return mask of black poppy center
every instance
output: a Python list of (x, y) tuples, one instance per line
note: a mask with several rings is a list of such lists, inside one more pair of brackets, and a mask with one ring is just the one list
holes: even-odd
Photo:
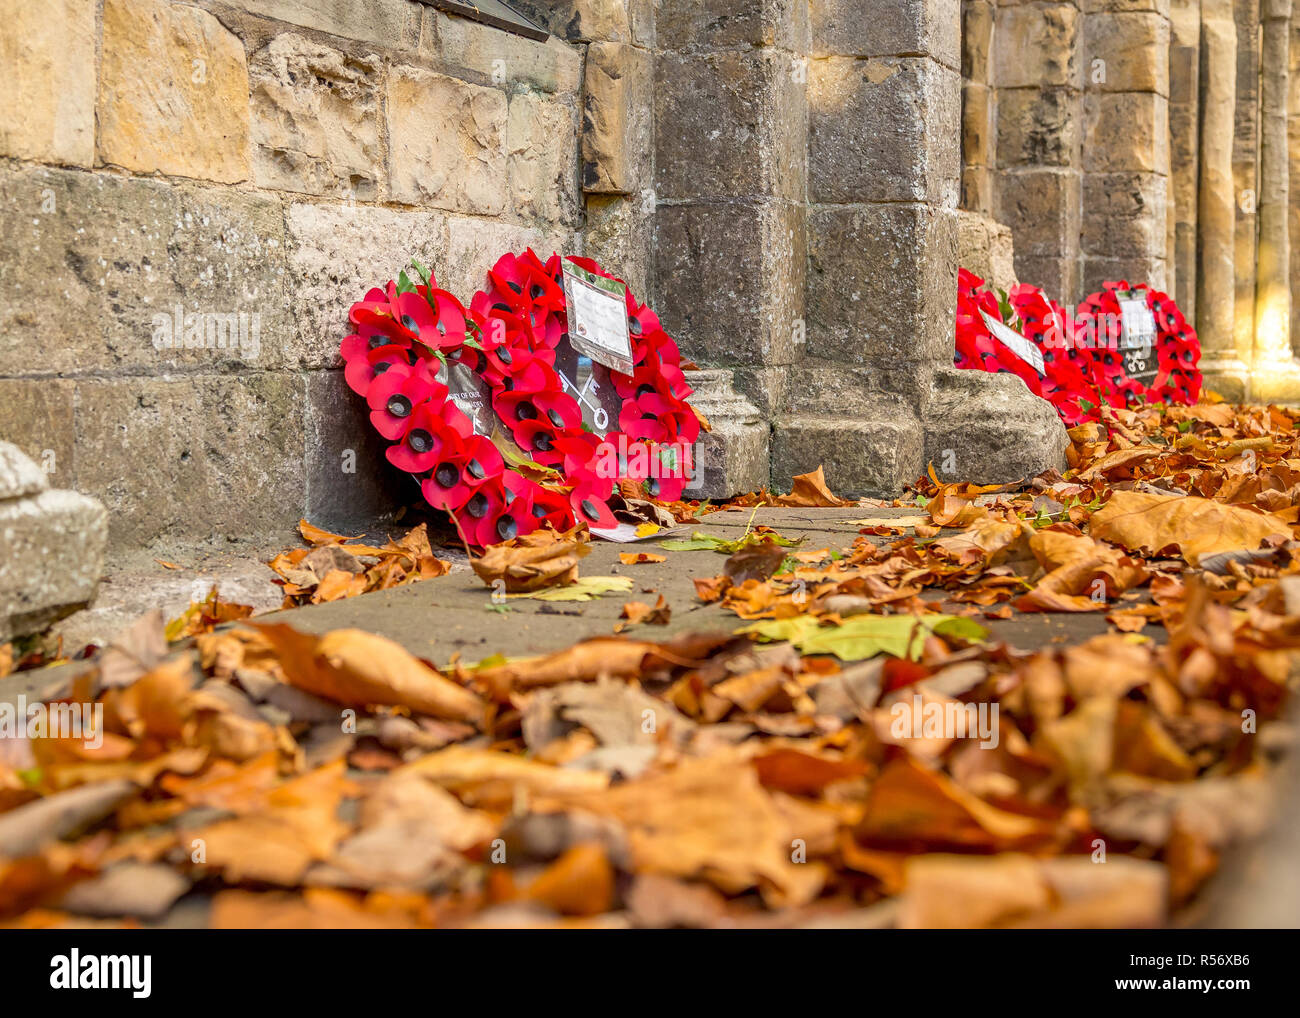
[(434, 473), (434, 480), (441, 488), (448, 489), (454, 487), (460, 479), (459, 469), (453, 464), (449, 463), (443, 463), (438, 466)]
[(467, 472), (474, 478), (481, 481), (486, 475), (485, 467), (476, 459), (471, 459), (466, 467)]
[(403, 315), (401, 321), (404, 327), (419, 336), (420, 330), (419, 325), (413, 317), (409, 315)]
[(400, 393), (391, 395), (387, 403), (387, 411), (392, 417), (403, 418), (409, 416), (412, 410), (412, 401), (406, 396)]
[(564, 420), (561, 414), (556, 409), (552, 408), (547, 411), (548, 416), (552, 424), (557, 428), (562, 428), (564, 425)]
[(590, 520), (594, 520), (599, 519), (600, 514), (594, 503), (589, 499), (583, 499), (580, 504), (583, 515)]
[(489, 503), (487, 497), (481, 493), (477, 493), (466, 503), (466, 509), (469, 514), (476, 519), (480, 519), (484, 517), (488, 511)]
[(413, 451), (417, 453), (424, 453), (430, 451), (433, 447), (433, 436), (427, 430), (416, 428), (408, 434), (407, 439), (408, 443)]
[(509, 365), (512, 363), (513, 357), (508, 347), (502, 346), (496, 351), (498, 359), (505, 365)]
[(552, 441), (551, 436), (545, 433), (537, 433), (533, 439), (533, 445), (535, 450), (543, 452), (547, 452), (551, 450), (552, 446)]
[(373, 350), (390, 344), (391, 340), (385, 335), (376, 333), (370, 336), (368, 342), (369, 349)]
[(518, 534), (518, 522), (511, 516), (507, 515), (501, 517), (496, 524), (496, 531), (500, 539), (505, 540), (511, 540)]
[(518, 419), (525, 420), (532, 420), (538, 418), (538, 412), (535, 406), (529, 401), (523, 401), (518, 404), (516, 408), (516, 415)]
[(373, 365), (373, 372), (376, 376), (381, 375), (388, 371), (391, 366), (391, 363), (387, 361), (380, 361)]

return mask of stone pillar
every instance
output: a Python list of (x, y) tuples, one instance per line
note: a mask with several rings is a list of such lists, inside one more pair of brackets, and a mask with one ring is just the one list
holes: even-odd
[(1291, 322), (1292, 348), (1295, 356), (1300, 357), (1300, 316), (1293, 312), (1300, 303), (1300, 21), (1293, 4), (1293, 15), (1290, 26), (1288, 128), (1288, 157), (1289, 179), (1297, 181), (1297, 186), (1289, 189), (1288, 206), (1291, 276), (1291, 297), (1293, 313)]
[(1239, 358), (1248, 364), (1252, 361), (1255, 338), (1254, 320), (1257, 271), (1256, 260), (1259, 190), (1260, 0), (1234, 0), (1234, 13), (1237, 29), (1236, 105), (1232, 138), (1233, 173), (1237, 205), (1234, 264), (1236, 279), (1234, 310), (1234, 344)]
[(1081, 98), (1084, 76), (1082, 61), (1082, 17), (1076, 4), (1069, 2), (1014, 4), (1004, 0), (998, 7), (994, 32), (992, 78), (997, 90), (997, 184), (995, 198), (995, 217), (1011, 228), (1015, 242), (1016, 275), (1040, 286), (1050, 295), (1068, 304), (1077, 299), (1079, 286), (1082, 116)]
[(993, 210), (995, 117), (996, 99), (991, 83), (991, 53), (993, 42), (995, 8), (991, 0), (963, 0), (961, 68), (962, 81), (962, 171), (961, 208), (985, 216), (991, 215)]
[(952, 370), (960, 117), (960, 0), (824, 0), (809, 6), (797, 0), (711, 0), (707, 7), (663, 2), (657, 7), (658, 60), (656, 78), (657, 277), (662, 318), (700, 364), (733, 367), (737, 386), (772, 423), (772, 480), (777, 487), (822, 463), (830, 486), (845, 493), (895, 493), (922, 474), (930, 457), (957, 475), (1016, 479), (1060, 462), (1065, 435), (1049, 404), (1030, 395), (1018, 378)]
[(1135, 0), (1119, 9), (1108, 0), (1090, 0), (1085, 8), (1085, 68), (1082, 212), (1083, 292), (1099, 290), (1104, 280), (1125, 279), (1164, 288), (1167, 246), (1167, 195), (1170, 163), (1168, 114), (1170, 29), (1167, 0)]
[(1173, 228), (1172, 270), (1173, 288), (1170, 292), (1189, 321), (1195, 321), (1197, 265), (1196, 257), (1200, 128), (1199, 77), (1201, 23), (1201, 0), (1173, 0), (1171, 10), (1169, 132), (1171, 172), (1170, 178), (1171, 208), (1170, 223)]
[(1202, 0), (1200, 183), (1198, 213), (1199, 261), (1197, 279), (1197, 327), (1203, 351), (1201, 367), (1209, 385), (1230, 399), (1244, 399), (1248, 388), (1248, 368), (1238, 355), (1234, 337), (1236, 279), (1234, 274), (1237, 203), (1233, 171), (1233, 133), (1236, 105), (1237, 39), (1232, 0)]
[(735, 368), (736, 384), (769, 419), (781, 399), (790, 368), (802, 351), (804, 308), (806, 179), (805, 160), (808, 25), (806, 4), (785, 0), (714, 0), (708, 4), (661, 2), (656, 6), (655, 155), (656, 222), (655, 259), (657, 307), (667, 329), (678, 338), (685, 354), (704, 366)]
[(1288, 109), (1290, 28), (1293, 0), (1262, 0), (1262, 25), (1260, 119), (1260, 189), (1258, 209), (1259, 225), (1252, 399), (1288, 398), (1295, 392), (1300, 379), (1291, 351), (1291, 330), (1290, 251), (1288, 230), (1289, 192)]

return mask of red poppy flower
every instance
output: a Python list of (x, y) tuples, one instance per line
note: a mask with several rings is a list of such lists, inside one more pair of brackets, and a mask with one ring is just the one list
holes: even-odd
[(464, 440), (445, 420), (440, 407), (431, 401), (419, 404), (410, 416), (407, 429), (401, 440), (386, 450), (386, 456), (393, 465), (409, 473), (420, 474), (432, 469), (441, 461), (458, 459), (463, 452)]
[(409, 347), (392, 344), (371, 349), (361, 336), (352, 336), (344, 341), (345, 380), (349, 387), (360, 396), (366, 396), (375, 378), (397, 365), (410, 367)]
[(593, 478), (584, 478), (569, 492), (568, 501), (575, 520), (586, 523), (594, 529), (610, 529), (616, 527), (617, 523), (607, 503), (609, 491), (602, 493), (598, 480)]
[(558, 531), (566, 531), (572, 528), (575, 520), (566, 494), (538, 484), (531, 494), (530, 513), (537, 526), (549, 526)]
[(436, 381), (424, 361), (412, 366), (394, 365), (372, 382), (366, 397), (371, 410), (371, 423), (383, 437), (395, 441), (401, 439), (409, 427), (412, 414), (417, 406), (431, 399), (441, 402), (449, 395), (446, 386)]

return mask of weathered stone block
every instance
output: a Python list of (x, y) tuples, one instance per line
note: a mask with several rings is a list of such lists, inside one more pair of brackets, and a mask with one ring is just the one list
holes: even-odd
[(965, 82), (962, 88), (962, 134), (961, 157), (964, 166), (990, 167), (994, 165), (994, 132), (995, 128), (994, 103), (995, 91), (986, 85)]
[(249, 83), (243, 43), (209, 13), (197, 7), (156, 0), (104, 0), (103, 35), (98, 107), (99, 153), (101, 161), (143, 173), (157, 172), (223, 182), (238, 182), (249, 177)]
[(1000, 166), (1017, 166), (1021, 165), (1069, 167), (1078, 165), (1081, 140), (1080, 98), (1077, 92), (1061, 88), (1045, 89), (1003, 89), (998, 92), (996, 158)]
[(83, 0), (56, 0), (38, 5), (22, 0), (0, 0), (0, 65), (6, 69), (6, 86), (0, 94), (0, 154), (17, 158), (88, 167), (94, 162), (96, 35), (96, 8)]
[[(445, 217), (438, 213), (400, 211), (370, 207), (294, 203), (286, 212), (288, 289), (295, 316), (294, 346), (288, 362), (312, 368), (339, 365), (338, 346), (351, 330), (347, 320), (348, 309), (372, 287), (386, 285), (413, 257), (432, 270), (442, 287), (451, 285), (444, 276), (447, 233)], [(468, 301), (474, 291), (452, 290)]]
[[(626, 0), (517, 0), (513, 5), (518, 12), (561, 38), (574, 42), (614, 41), (627, 43), (633, 41), (633, 33)], [(640, 17), (654, 0), (633, 0), (634, 6), (640, 8)]]
[(389, 464), (384, 453), (388, 445), (372, 428), (366, 402), (348, 388), (340, 371), (313, 371), (306, 375), (305, 505), (307, 519), (327, 527), (345, 527), (352, 524), (367, 524), (394, 513), (401, 506), (420, 500), (419, 487), (410, 477)]
[(796, 81), (790, 55), (766, 49), (701, 55), (659, 54), (656, 63), (655, 98), (656, 189), (660, 198), (694, 200), (703, 197), (765, 196), (804, 199), (804, 160), (807, 114), (803, 85)]
[(626, 281), (641, 300), (649, 300), (653, 268), (654, 207), (639, 196), (627, 198), (619, 196), (591, 195), (587, 197), (584, 236), (585, 255), (600, 262), (605, 268)]
[(908, 484), (916, 481), (924, 471), (924, 441), (919, 421), (884, 411), (863, 417), (800, 415), (778, 419), (774, 424), (772, 439), (772, 482), (775, 489), (788, 488), (793, 476), (824, 467), (826, 481), (832, 490), (841, 495), (896, 496)]
[(0, 172), (0, 232), (24, 253), (0, 270), (0, 375), (21, 376), (37, 373), (81, 373), (127, 368), (161, 371), (180, 366), (251, 364), (269, 368), (283, 362), (289, 308), (284, 295), (284, 221), (278, 201), (247, 191), (217, 190), (79, 171), (18, 168)]
[(1015, 253), (1016, 277), (1021, 280), (1031, 280), (1049, 296), (1065, 305), (1076, 304), (1088, 291), (1080, 291), (1080, 260), (1077, 254), (1024, 255), (1017, 249)]
[(594, 43), (589, 47), (585, 73), (582, 142), (582, 184), (585, 192), (605, 194), (633, 194), (651, 185), (653, 149), (653, 106), (651, 98), (654, 86), (653, 56), (645, 51), (615, 43)]
[(391, 197), (398, 202), (495, 216), (505, 208), (509, 192), (505, 146), (507, 103), (504, 93), (412, 67), (395, 67), (389, 72), (386, 110), (389, 145), (389, 188)]
[(69, 490), (48, 490), (44, 472), (13, 446), (0, 441), (0, 641), (39, 630), (92, 599), (102, 572), (105, 540), (105, 509), (98, 501)]
[(577, 128), (574, 111), (566, 105), (518, 93), (510, 97), (507, 133), (508, 168), (512, 210), (519, 216), (553, 223), (576, 224), (580, 218)]
[(231, 376), (200, 375), (169, 379), (82, 380), (78, 384), (76, 432), (79, 489), (103, 499), (110, 511), (110, 542), (117, 547), (145, 548), (162, 539), (195, 543), (209, 538), (273, 534), (291, 527), (301, 516), (304, 481), (304, 386), (300, 376), (284, 373), (256, 373)]
[(924, 58), (855, 59), (838, 57), (814, 62), (810, 72), (808, 95), (808, 157), (809, 189), (814, 200), (828, 202), (890, 201), (927, 201), (955, 205), (961, 153), (955, 141), (960, 123), (960, 80), (957, 73)]
[(732, 369), (734, 389), (757, 407), (762, 417), (770, 421), (780, 413), (784, 413), (785, 395), (791, 385), (792, 370), (790, 364), (752, 368), (739, 367)]
[(517, 83), (539, 91), (572, 96), (578, 91), (582, 75), (582, 50), (553, 37), (545, 42), (535, 41), (467, 19), (434, 12), (436, 23), (436, 44), (426, 48), (448, 64), (480, 73), (495, 86), (507, 87)]
[(554, 251), (567, 255), (582, 255), (581, 235), (563, 227), (549, 224), (537, 228), (460, 216), (449, 216), (446, 225), (446, 247), (434, 260), (440, 285), (469, 302), (476, 291), (484, 287), (488, 270), (504, 252), (521, 252), (530, 247), (545, 261)]
[(961, 72), (964, 79), (981, 84), (990, 84), (995, 7), (990, 0), (965, 0), (962, 5), (961, 54)]
[[(1076, 171), (1053, 169), (1038, 169), (1003, 174), (999, 182), (996, 218), (1011, 227), (1016, 240), (1018, 257), (1067, 253), (1072, 247), (1071, 238), (1079, 236), (1080, 180)], [(1022, 270), (1021, 278), (1029, 279)]]
[(402, 0), (367, 0), (363, 4), (351, 0), (233, 0), (239, 5), (257, 14), (301, 27), (393, 48), (411, 48), (417, 43), (421, 5)]
[(863, 57), (924, 54), (953, 69), (961, 67), (962, 7), (955, 3), (904, 2), (866, 3), (861, 0), (819, 0), (809, 6), (813, 53), (817, 55), (859, 56)]
[(733, 389), (731, 371), (723, 369), (689, 372), (687, 380), (694, 390), (689, 402), (709, 420), (711, 430), (701, 433), (695, 452), (696, 479), (690, 487), (690, 496), (696, 498), (722, 498), (763, 488), (768, 484), (770, 468), (769, 457), (770, 428), (755, 406)]
[(665, 326), (691, 358), (702, 365), (715, 366), (784, 364), (793, 360), (802, 331), (805, 260), (803, 208), (766, 201), (758, 204), (727, 203), (714, 205), (659, 206), (656, 225), (656, 308)]
[(44, 471), (15, 445), (5, 440), (0, 440), (0, 503), (40, 493), (48, 489), (48, 479)]
[(760, 47), (797, 48), (807, 34), (807, 10), (801, 0), (693, 0), (689, 3), (678, 0), (655, 0), (655, 28), (658, 46), (664, 50), (681, 50), (734, 47)]
[(967, 165), (963, 167), (962, 174), (960, 207), (983, 213), (990, 213), (993, 207), (993, 171), (987, 167)]
[(1167, 173), (1170, 165), (1169, 100), (1153, 92), (1123, 93), (1105, 93), (1091, 92), (1084, 97), (1084, 127), (1083, 166), (1086, 171), (1104, 173), (1130, 171)]
[(1013, 240), (1010, 229), (987, 216), (965, 210), (958, 210), (956, 214), (958, 227), (958, 262), (960, 266), (991, 282), (994, 286), (1009, 291), (1016, 281)]
[(926, 462), (934, 464), (941, 481), (976, 479), (976, 483), (1004, 483), (1030, 478), (1049, 468), (1064, 468), (1064, 453), (1070, 441), (1061, 420), (1049, 402), (1032, 394), (1022, 380), (1008, 373), (996, 374), (947, 367), (934, 373), (931, 394), (923, 410)]
[(375, 83), (381, 63), (377, 56), (354, 57), (286, 32), (253, 56), (250, 69), (254, 182), (263, 187), (317, 194), (341, 195), (364, 201), (377, 199), (382, 170), (379, 139), (379, 98)]
[[(0, 379), (0, 441), (11, 443), (37, 463), (45, 477), (54, 483), (66, 487), (76, 487), (73, 439), (75, 387), (73, 381), (58, 379), (43, 379), (38, 382), (19, 379)], [(4, 497), (5, 484), (0, 480), (0, 497)]]
[(1003, 88), (1081, 87), (1080, 35), (1081, 31), (1080, 15), (1074, 4), (1054, 3), (999, 7), (994, 36), (994, 84)]
[(1167, 178), (1148, 173), (1087, 174), (1083, 183), (1082, 250), (1085, 256), (1150, 258), (1163, 257), (1166, 245), (1166, 196)]
[(953, 338), (953, 295), (956, 285), (956, 226), (954, 213), (923, 205), (889, 204), (841, 208), (823, 207), (809, 212), (808, 355), (848, 363), (887, 361), (929, 362), (950, 357)]
[[(1125, 12), (1088, 14), (1085, 20), (1085, 49), (1090, 87), (1105, 91), (1150, 91), (1167, 97), (1169, 92), (1169, 50), (1170, 30), (1168, 16), (1150, 12)], [(1098, 59), (1103, 62), (1100, 75), (1096, 73)]]
[(1171, 5), (1170, 0), (1081, 0), (1079, 6), (1085, 13), (1110, 12), (1123, 12), (1140, 11), (1169, 16), (1171, 11)]

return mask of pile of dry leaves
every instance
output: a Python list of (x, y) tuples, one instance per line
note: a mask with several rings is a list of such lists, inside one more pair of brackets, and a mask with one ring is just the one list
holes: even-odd
[[(1072, 432), (1071, 467), (1015, 491), (926, 481), (912, 518), (866, 517), (851, 548), (806, 551), (759, 527), (728, 549), (721, 575), (696, 579), (701, 598), (725, 603), (741, 620), (722, 631), (657, 642), (614, 634), (535, 659), (429, 663), (381, 637), (350, 629), (316, 636), (253, 620), (197, 634), (188, 649), (167, 648), (159, 620), (144, 623), (78, 677), (59, 703), (102, 713), (97, 738), (52, 738), (48, 729), (0, 743), (0, 919), (17, 926), (153, 921), (187, 895), (200, 919), (220, 927), (332, 926), (1146, 926), (1170, 922), (1198, 894), (1229, 847), (1260, 832), (1273, 814), (1274, 776), (1290, 738), (1282, 718), (1300, 639), (1300, 580), (1293, 552), (1300, 497), (1294, 414), (1277, 408), (1205, 406), (1122, 411)], [(303, 531), (311, 547), (275, 560), (293, 604), (410, 582), (443, 569), (421, 530), (381, 548)], [(1115, 628), (1084, 643), (1026, 652), (988, 641), (981, 617), (1031, 611), (1104, 612)], [(569, 534), (505, 548), (475, 568), (515, 592), (574, 580), (586, 543)], [(801, 505), (835, 498), (808, 478)]]

